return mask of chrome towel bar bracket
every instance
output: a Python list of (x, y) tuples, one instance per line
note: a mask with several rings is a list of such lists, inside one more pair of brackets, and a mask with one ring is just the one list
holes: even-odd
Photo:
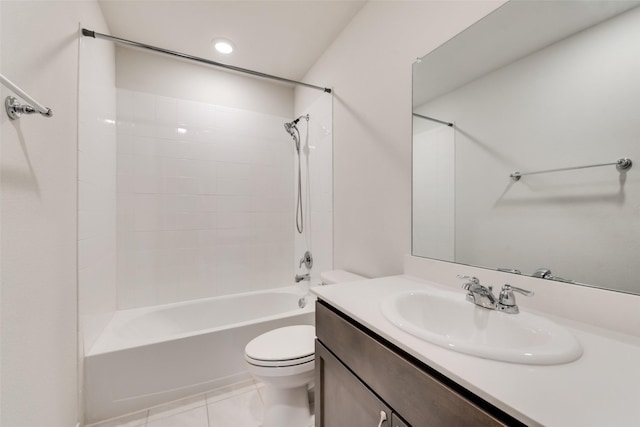
[(22, 114), (28, 114), (39, 113), (46, 117), (50, 117), (54, 114), (51, 109), (43, 105), (38, 102), (5, 76), (0, 73), (0, 83), (15, 93), (21, 98), (30, 104), (20, 104), (16, 98), (12, 96), (7, 96), (5, 99), (5, 109), (10, 119), (15, 120), (20, 118)]
[(19, 119), (23, 114), (30, 114), (39, 113), (46, 117), (51, 117), (53, 114), (51, 109), (49, 107), (46, 112), (40, 112), (30, 105), (26, 104), (20, 104), (16, 98), (11, 96), (7, 96), (5, 100), (5, 109), (10, 119), (13, 120)]

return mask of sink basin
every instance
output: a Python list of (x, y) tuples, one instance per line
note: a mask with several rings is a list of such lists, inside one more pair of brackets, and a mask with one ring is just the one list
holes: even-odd
[(464, 294), (449, 292), (408, 291), (392, 295), (381, 303), (381, 309), (384, 316), (397, 327), (417, 337), (437, 345), (456, 351), (489, 359), (517, 363), (544, 365), (560, 364), (574, 361), (582, 355), (582, 347), (575, 337), (565, 328), (545, 318), (529, 313), (509, 314), (480, 307), (465, 300)]

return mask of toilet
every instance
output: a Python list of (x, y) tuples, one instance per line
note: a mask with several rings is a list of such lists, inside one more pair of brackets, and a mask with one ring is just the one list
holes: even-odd
[[(308, 386), (314, 379), (315, 355), (315, 327), (308, 325), (294, 325), (271, 330), (251, 340), (245, 347), (245, 359), (248, 371), (258, 380), (266, 385), (267, 390), (262, 427), (308, 427), (311, 423), (311, 417), (308, 394)], [(365, 279), (366, 278), (341, 270), (333, 270), (321, 274), (322, 284), (332, 284)]]
[(308, 397), (307, 386), (312, 382), (314, 375), (314, 349), (315, 327), (308, 325), (296, 325), (276, 329), (262, 334), (248, 343), (245, 349), (245, 359), (248, 365), (249, 372), (258, 380), (262, 382), (267, 386), (267, 390), (263, 421), (263, 427), (309, 427), (311, 416)]

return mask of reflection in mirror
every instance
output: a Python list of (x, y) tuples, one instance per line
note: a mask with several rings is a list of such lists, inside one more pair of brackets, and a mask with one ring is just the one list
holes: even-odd
[[(511, 1), (414, 64), (413, 113), (413, 255), (496, 269), (548, 279), (639, 293), (640, 225), (640, 122), (637, 118), (640, 106), (640, 12), (639, 1), (575, 1), (569, 2)], [(627, 158), (637, 163), (627, 168), (616, 167), (617, 160)], [(516, 172), (522, 173), (518, 181), (510, 176)]]

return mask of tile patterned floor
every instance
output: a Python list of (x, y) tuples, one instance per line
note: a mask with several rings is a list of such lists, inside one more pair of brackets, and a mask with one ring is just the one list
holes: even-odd
[[(248, 381), (229, 386), (201, 395), (195, 396), (116, 419), (88, 426), (89, 427), (260, 427), (262, 423), (262, 414), (264, 402), (265, 386)], [(313, 417), (309, 427), (313, 427)]]

